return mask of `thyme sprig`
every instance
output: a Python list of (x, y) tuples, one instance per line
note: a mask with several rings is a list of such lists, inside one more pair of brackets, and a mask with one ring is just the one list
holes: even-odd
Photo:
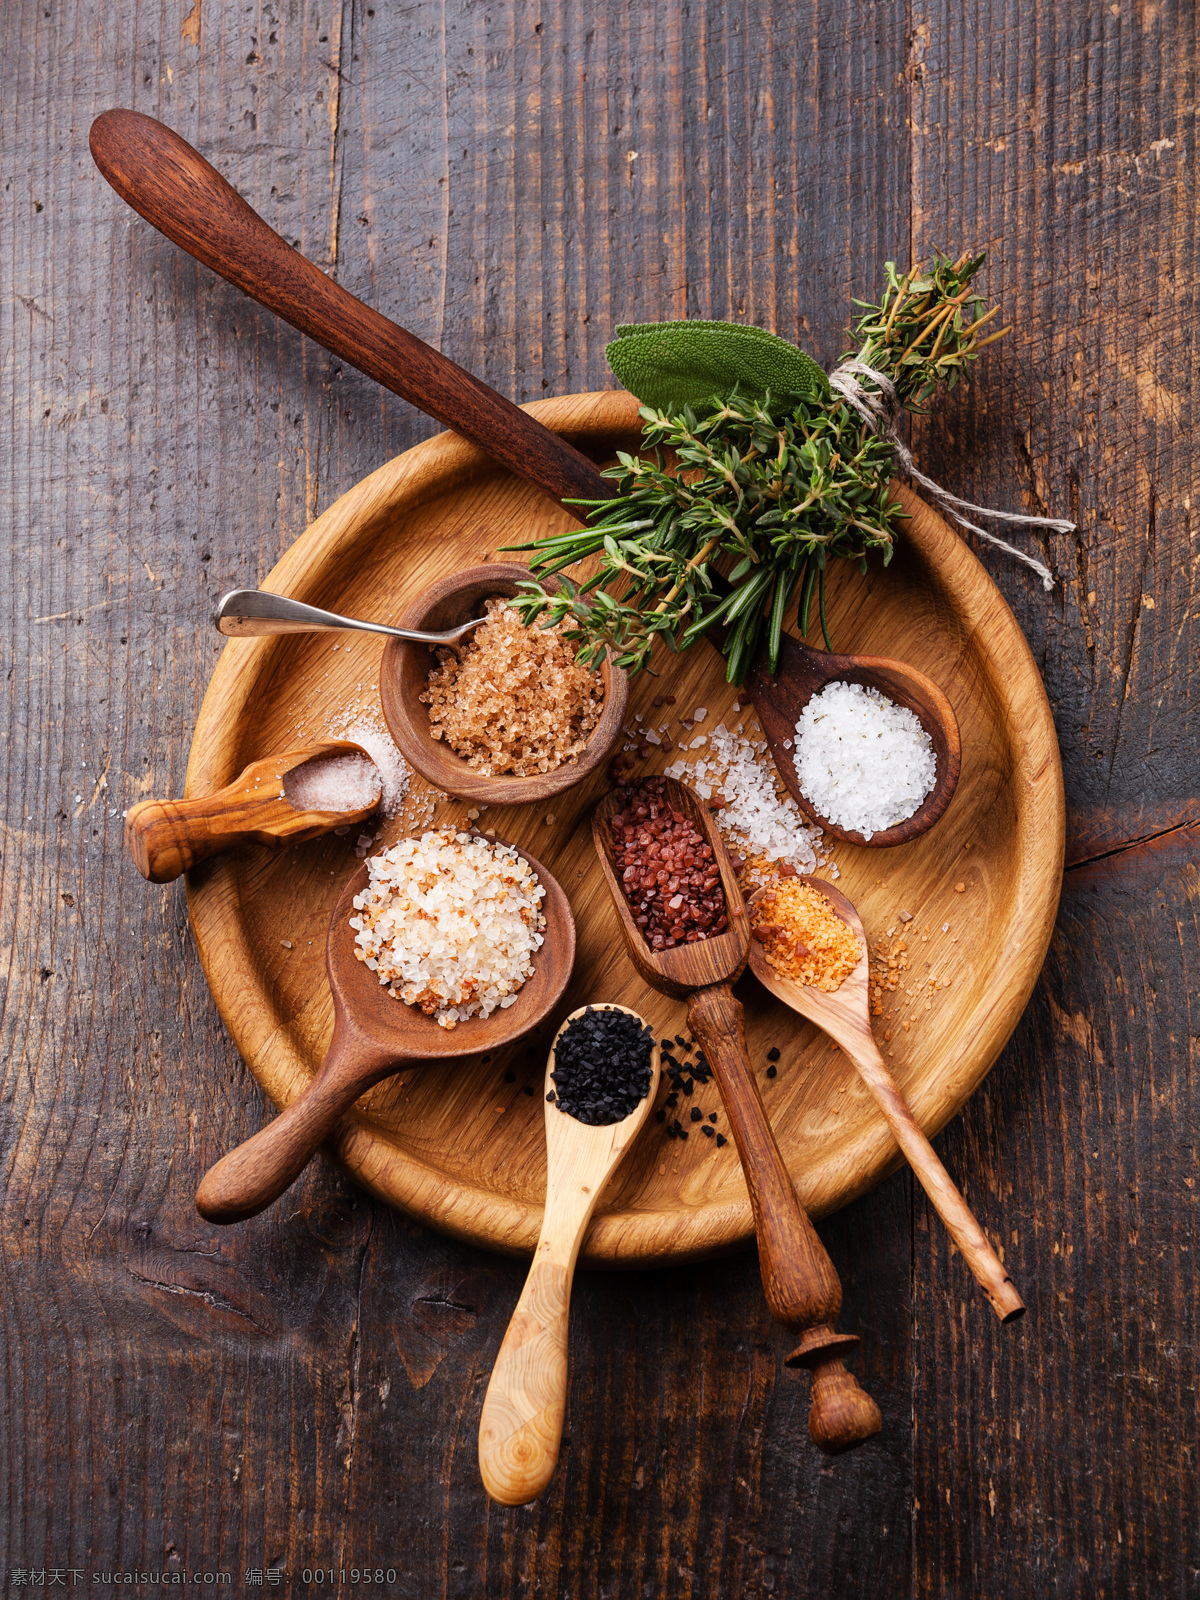
[[(621, 453), (605, 474), (617, 483), (612, 499), (575, 502), (588, 513), (588, 526), (517, 548), (535, 551), (530, 578), (513, 602), (527, 624), (565, 622), (584, 662), (596, 665), (607, 648), (620, 666), (636, 672), (649, 665), (656, 642), (680, 652), (711, 630), (725, 657), (729, 682), (741, 683), (765, 637), (771, 673), (777, 669), (783, 629), (794, 598), (800, 633), (807, 634), (815, 597), (826, 643), (825, 576), (831, 560), (850, 560), (865, 574), (872, 550), (889, 564), (903, 512), (890, 493), (893, 446), (838, 395), (746, 393), (736, 387), (701, 408), (642, 408), (642, 454)], [(879, 303), (860, 302), (852, 357), (890, 380), (898, 407), (920, 411), (940, 386), (952, 387), (982, 348), (1002, 334), (981, 335), (999, 308), (987, 312), (971, 285), (986, 256), (937, 257), (931, 265), (900, 275), (890, 262)], [(566, 570), (593, 557), (598, 565), (586, 579), (565, 577)], [(542, 587), (550, 575), (562, 575), (555, 593)]]

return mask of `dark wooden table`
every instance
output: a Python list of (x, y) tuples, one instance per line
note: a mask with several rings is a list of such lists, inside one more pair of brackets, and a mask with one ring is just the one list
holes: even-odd
[[(1198, 840), (1196, 726), (1200, 524), (1191, 396), (1198, 273), (1195, 160), (1198, 25), (1188, 4), (1043, 0), (563, 5), (297, 0), (12, 0), (0, 10), (0, 503), (3, 513), (2, 1142), (2, 1581), (109, 1591), (108, 1573), (232, 1574), (203, 1592), (307, 1591), (304, 1569), (395, 1569), (388, 1595), (643, 1597), (1185, 1597), (1200, 1594), (1197, 1392)], [(972, 499), (1076, 516), (1081, 532), (1042, 544), (1061, 581), (1051, 597), (1022, 568), (987, 558), (1030, 638), (1055, 708), (1069, 801), (1069, 870), (1046, 972), (1010, 1047), (938, 1146), (1025, 1292), (1030, 1316), (1001, 1330), (912, 1182), (900, 1175), (823, 1225), (885, 1430), (853, 1457), (828, 1462), (806, 1439), (807, 1380), (787, 1373), (750, 1256), (661, 1274), (585, 1277), (575, 1294), (568, 1442), (552, 1492), (532, 1510), (490, 1509), (478, 1484), (475, 1437), (483, 1390), (523, 1269), (420, 1228), (317, 1165), (285, 1204), (229, 1232), (203, 1225), (191, 1202), (200, 1171), (264, 1121), (265, 1101), (225, 1036), (191, 944), (181, 886), (148, 888), (123, 857), (121, 810), (140, 796), (180, 792), (193, 721), (219, 646), (206, 617), (219, 591), (255, 584), (318, 511), (433, 426), (191, 264), (118, 201), (90, 164), (88, 125), (112, 104), (150, 111), (188, 136), (299, 247), (341, 281), (519, 400), (611, 384), (602, 349), (615, 322), (689, 316), (747, 319), (797, 339), (826, 363), (843, 351), (849, 296), (876, 289), (887, 259), (978, 244), (992, 254), (986, 284), (1016, 327), (913, 439), (925, 470)]]

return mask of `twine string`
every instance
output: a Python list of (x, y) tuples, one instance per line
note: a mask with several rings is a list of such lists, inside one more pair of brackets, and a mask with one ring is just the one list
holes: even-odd
[[(1054, 588), (1055, 580), (1051, 570), (1041, 561), (967, 519), (961, 512), (967, 511), (992, 519), (1028, 526), (1045, 527), (1061, 533), (1074, 532), (1076, 525), (1068, 520), (1010, 512), (978, 505), (953, 495), (917, 468), (910, 450), (899, 436), (896, 425), (899, 408), (895, 387), (887, 375), (858, 360), (851, 359), (844, 362), (828, 375), (830, 384), (877, 434), (888, 439), (903, 470), (917, 483), (927, 490), (959, 525), (1026, 565), (1039, 575), (1047, 592)], [(868, 379), (876, 387), (867, 389), (859, 380), (860, 376)]]

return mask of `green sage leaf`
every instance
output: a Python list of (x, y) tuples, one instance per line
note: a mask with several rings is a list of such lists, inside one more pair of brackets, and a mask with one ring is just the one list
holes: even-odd
[(737, 390), (750, 399), (804, 393), (829, 398), (829, 382), (819, 365), (796, 346), (760, 328), (723, 322), (687, 320), (660, 324), (618, 326), (615, 340), (607, 346), (606, 357), (619, 382), (647, 406), (676, 413), (686, 407), (702, 407)]

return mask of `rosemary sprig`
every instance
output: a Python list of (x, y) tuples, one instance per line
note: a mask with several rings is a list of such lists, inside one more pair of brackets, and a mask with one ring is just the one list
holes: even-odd
[[(588, 526), (519, 548), (535, 552), (530, 579), (513, 602), (527, 624), (567, 622), (582, 661), (595, 665), (607, 648), (620, 666), (635, 672), (649, 665), (656, 641), (678, 652), (712, 630), (725, 657), (729, 682), (741, 683), (765, 637), (771, 673), (777, 669), (783, 629), (794, 598), (801, 635), (807, 633), (815, 594), (827, 648), (824, 599), (825, 575), (831, 560), (849, 560), (864, 574), (872, 550), (889, 563), (902, 513), (889, 491), (893, 447), (840, 398), (816, 392), (752, 395), (737, 388), (702, 407), (642, 408), (644, 455), (622, 454), (604, 474), (617, 482), (611, 499), (575, 502), (588, 512)], [(980, 337), (996, 310), (987, 312), (971, 285), (986, 256), (937, 257), (930, 266), (899, 275), (891, 262), (879, 303), (858, 302), (855, 358), (892, 381), (899, 406), (918, 412), (941, 384), (950, 388), (982, 348), (1001, 334)], [(598, 557), (596, 569), (587, 579), (565, 577), (566, 569)], [(547, 592), (542, 579), (561, 574), (558, 591)]]

